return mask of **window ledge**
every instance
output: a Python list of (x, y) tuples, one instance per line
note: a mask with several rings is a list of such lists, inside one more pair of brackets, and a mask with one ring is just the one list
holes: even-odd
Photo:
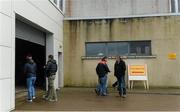
[[(154, 55), (150, 55), (152, 56), (122, 56), (123, 59), (154, 59), (158, 56)], [(87, 56), (82, 56), (81, 59), (84, 60), (93, 60), (100, 59), (103, 57), (99, 57)], [(116, 59), (116, 57), (112, 56), (114, 57), (108, 57), (108, 59)]]

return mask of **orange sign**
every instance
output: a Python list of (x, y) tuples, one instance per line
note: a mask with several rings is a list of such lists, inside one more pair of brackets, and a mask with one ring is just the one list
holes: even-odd
[(168, 56), (169, 59), (176, 59), (176, 53), (169, 53)]
[(144, 65), (130, 65), (129, 68), (129, 75), (132, 76), (146, 76), (146, 66)]

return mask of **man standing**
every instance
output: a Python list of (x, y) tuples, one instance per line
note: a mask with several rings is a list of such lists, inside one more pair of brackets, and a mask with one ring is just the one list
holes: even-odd
[(126, 64), (125, 63), (120, 56), (118, 56), (116, 61), (114, 65), (114, 74), (116, 77), (118, 81), (118, 87), (119, 95), (124, 98), (126, 97), (126, 91), (125, 78)]
[(107, 75), (109, 71), (110, 73), (110, 71), (107, 65), (107, 58), (105, 55), (105, 58), (104, 56), (98, 64), (96, 68), (96, 72), (98, 76), (98, 82), (99, 82), (96, 89), (95, 90), (96, 94), (99, 95), (103, 96), (107, 96)]
[(56, 91), (54, 85), (55, 76), (57, 71), (57, 67), (56, 60), (54, 60), (53, 55), (49, 55), (48, 57), (48, 61), (46, 67), (45, 68), (46, 76), (48, 79), (48, 89), (47, 93), (44, 97), (46, 100), (51, 101), (57, 101), (57, 96)]
[(35, 99), (35, 89), (34, 85), (35, 87), (36, 75), (37, 67), (35, 62), (33, 61), (32, 56), (28, 56), (26, 57), (27, 61), (26, 64), (24, 66), (24, 74), (26, 74), (27, 80), (26, 78), (27, 82), (28, 94), (28, 101), (30, 102), (34, 101), (32, 100)]

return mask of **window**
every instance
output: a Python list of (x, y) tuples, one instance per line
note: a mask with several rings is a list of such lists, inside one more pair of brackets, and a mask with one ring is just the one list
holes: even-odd
[(87, 42), (86, 45), (86, 56), (109, 56), (126, 55), (141, 55), (139, 56), (146, 55), (151, 55), (151, 41), (127, 41), (123, 42), (99, 42), (101, 43), (97, 42)]
[(118, 43), (107, 43), (108, 54), (107, 52), (106, 55), (111, 56), (120, 55), (118, 54), (124, 55), (128, 55), (129, 50), (128, 52), (128, 46), (129, 46), (127, 42), (120, 42), (122, 43), (116, 42)]
[(52, 1), (57, 5), (57, 0)]
[(171, 8), (170, 9), (171, 13), (179, 13), (180, 11), (180, 0), (170, 0), (170, 6)]
[(63, 12), (63, 0), (59, 0), (59, 7)]
[(150, 45), (151, 47), (150, 42), (146, 41), (141, 41), (143, 42), (130, 42), (130, 52), (131, 54), (129, 55), (151, 55), (150, 50)]
[(58, 8), (62, 11), (64, 11), (64, 7), (63, 9), (64, 5), (64, 0), (51, 0), (56, 6)]
[(106, 47), (105, 43), (93, 43), (89, 44), (86, 44), (86, 55), (91, 56), (102, 56), (106, 54), (106, 52), (105, 45)]

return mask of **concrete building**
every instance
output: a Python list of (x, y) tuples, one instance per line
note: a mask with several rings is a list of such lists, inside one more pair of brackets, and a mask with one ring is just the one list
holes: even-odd
[(41, 83), (45, 82), (43, 71), (43, 67), (49, 54), (53, 54), (55, 58), (58, 62), (59, 70), (55, 82), (55, 87), (57, 88), (63, 86), (63, 72), (62, 68), (63, 68), (62, 62), (63, 52), (63, 26), (64, 10), (63, 8), (64, 4), (63, 0), (0, 0), (0, 111), (9, 111), (15, 109), (15, 89), (20, 87), (24, 87), (26, 85), (25, 81), (26, 81), (22, 73), (22, 67), (24, 63), (24, 60), (27, 54), (31, 54), (38, 65), (37, 81), (37, 85), (42, 88), (43, 84)]
[[(179, 15), (180, 9), (180, 0), (67, 0), (66, 5), (66, 15), (64, 23), (64, 80), (65, 86), (77, 86), (94, 87), (97, 83), (97, 78), (95, 70), (96, 66), (100, 59), (99, 56), (105, 55), (109, 56), (108, 64), (111, 70), (109, 77), (109, 86), (116, 80), (113, 74), (113, 68), (115, 60), (114, 56), (119, 55), (124, 56), (124, 59), (127, 64), (147, 64), (148, 68), (148, 76), (150, 87), (180, 87), (180, 74), (179, 76), (180, 71), (179, 67), (180, 65), (180, 61), (179, 57), (180, 53), (179, 44), (180, 38), (179, 40), (180, 19)], [(172, 60), (171, 55), (175, 55)], [(140, 86), (141, 83), (136, 83)]]
[[(66, 2), (63, 0), (0, 0), (0, 92), (0, 111), (9, 111), (15, 109), (15, 91), (25, 87), (25, 78), (22, 72), (22, 67), (24, 63), (26, 55), (31, 54), (38, 65), (37, 84), (38, 88), (43, 88), (47, 85), (44, 77), (43, 68), (49, 54), (53, 54), (58, 62), (59, 68), (55, 82), (55, 87), (57, 88), (65, 86), (75, 86), (94, 87), (97, 83), (97, 77), (95, 72), (95, 68), (101, 56), (105, 55), (109, 56), (108, 64), (111, 70), (109, 78), (109, 86), (116, 80), (113, 75), (113, 68), (116, 55), (122, 55), (127, 64), (147, 64), (148, 68), (148, 77), (150, 86), (161, 87), (180, 87), (180, 68), (179, 70), (180, 63), (179, 54), (180, 56), (179, 44), (180, 14), (180, 0), (66, 0)], [(170, 55), (175, 55), (175, 58), (172, 59)], [(63, 20), (65, 14), (65, 20)]]
[(161, 14), (165, 14), (171, 12), (175, 12), (175, 10), (179, 10), (173, 7), (175, 4), (176, 0), (112, 0), (114, 1), (110, 0), (67, 0), (66, 3), (66, 18), (68, 18), (69, 17), (72, 21), (72, 18), (80, 18), (84, 19), (99, 18), (112, 18), (117, 17), (115, 18), (124, 17), (142, 16), (152, 15), (152, 14), (156, 15), (156, 14), (160, 15)]

